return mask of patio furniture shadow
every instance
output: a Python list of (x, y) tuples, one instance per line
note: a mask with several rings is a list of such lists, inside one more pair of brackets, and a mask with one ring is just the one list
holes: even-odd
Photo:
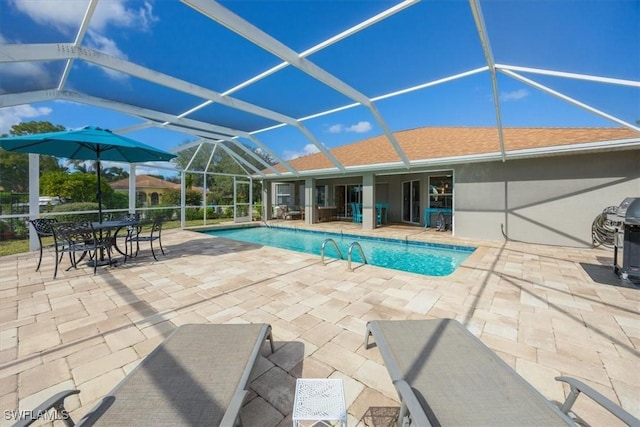
[(304, 343), (297, 341), (274, 341), (275, 351), (256, 363), (256, 368), (250, 382), (250, 387), (258, 396), (279, 412), (282, 419), (262, 419), (266, 417), (273, 416), (273, 412), (269, 411), (265, 413), (256, 413), (251, 402), (247, 403), (241, 414), (244, 425), (275, 425), (280, 423), (292, 410), (294, 402), (296, 379), (301, 373), (301, 368), (305, 355)]
[(169, 257), (173, 251), (180, 256), (197, 255), (209, 255), (213, 256), (256, 249), (264, 246), (262, 245), (218, 237), (208, 236), (205, 234), (188, 230), (184, 230), (194, 234), (196, 238), (174, 244), (165, 242), (166, 237), (163, 233), (163, 246)]
[(400, 413), (400, 407), (369, 407), (363, 416), (361, 421), (365, 423), (366, 426), (377, 427), (395, 427)]

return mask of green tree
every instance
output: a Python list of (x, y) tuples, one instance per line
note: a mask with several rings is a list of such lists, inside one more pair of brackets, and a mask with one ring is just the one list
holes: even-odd
[[(162, 197), (163, 205), (172, 206), (181, 206), (181, 190), (167, 190)], [(185, 201), (186, 205), (191, 206), (200, 206), (202, 203), (202, 193), (196, 190), (187, 189), (185, 195)]]
[[(211, 155), (215, 145), (205, 145), (196, 153), (197, 148), (193, 147), (179, 152), (175, 162), (184, 169), (190, 163), (190, 170), (197, 171), (203, 171), (209, 165), (207, 172), (229, 174), (248, 175), (245, 169), (249, 169), (246, 165), (242, 166), (223, 149), (218, 147), (213, 156)], [(207, 189), (208, 193), (208, 201), (218, 204), (226, 204), (230, 202), (233, 194), (233, 179), (227, 176), (217, 175), (208, 175)], [(222, 142), (226, 147), (248, 163), (260, 170), (265, 169), (264, 165), (233, 144)], [(192, 185), (203, 186), (203, 175), (186, 173), (186, 185), (189, 189)], [(245, 145), (249, 149), (266, 163), (271, 165), (275, 163), (273, 159), (258, 149)], [(259, 201), (261, 197), (261, 184), (256, 181), (253, 186), (254, 201)]]
[[(41, 193), (72, 200), (74, 202), (97, 202), (97, 176), (94, 174), (87, 174), (80, 172), (76, 172), (69, 174), (65, 172), (55, 171), (43, 174), (40, 178), (40, 183)], [(103, 208), (121, 208), (121, 197), (115, 195), (113, 190), (108, 183), (103, 180), (101, 185)]]
[(85, 160), (75, 159), (67, 159), (67, 167), (73, 168), (75, 170), (79, 172), (86, 173), (90, 173), (95, 171), (96, 163), (98, 162), (93, 162)]
[(107, 182), (111, 182), (118, 181), (122, 179), (125, 179), (129, 177), (129, 173), (122, 168), (118, 167), (110, 167), (108, 168), (104, 168), (102, 172), (103, 176)]
[[(0, 149), (0, 186), (9, 191), (16, 192), (24, 192), (28, 191), (28, 181), (29, 165), (28, 154), (20, 153), (15, 153)], [(62, 125), (54, 125), (47, 121), (32, 121), (28, 122), (24, 122), (11, 126), (10, 135), (15, 136), (52, 132), (66, 130)], [(45, 155), (40, 155), (40, 165), (39, 163), (40, 174), (50, 171), (64, 171), (67, 169), (61, 165), (56, 157)]]
[(27, 122), (22, 122), (11, 126), (10, 135), (18, 136), (45, 133), (51, 132), (64, 131), (65, 127), (61, 125), (54, 125), (47, 121), (31, 121)]

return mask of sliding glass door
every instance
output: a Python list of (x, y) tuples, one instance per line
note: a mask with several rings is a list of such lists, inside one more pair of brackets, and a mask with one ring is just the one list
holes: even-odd
[(346, 185), (336, 185), (334, 188), (337, 211), (338, 217), (352, 217), (351, 203), (362, 203), (362, 184), (348, 184)]
[(402, 187), (403, 197), (402, 216), (403, 222), (420, 223), (420, 180), (415, 180), (413, 181), (409, 181), (403, 182)]

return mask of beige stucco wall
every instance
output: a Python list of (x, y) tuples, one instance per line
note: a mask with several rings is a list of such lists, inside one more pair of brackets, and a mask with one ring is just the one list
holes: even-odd
[[(625, 197), (640, 197), (640, 150), (620, 151), (567, 155), (459, 165), (441, 166), (434, 170), (427, 170), (381, 175), (375, 177), (375, 201), (389, 201), (389, 217), (392, 222), (401, 223), (402, 213), (402, 183), (409, 180), (419, 180), (421, 187), (421, 212), (428, 206), (428, 177), (453, 171), (454, 183), (454, 233), (456, 237), (500, 241), (504, 240), (503, 230), (510, 239), (533, 243), (582, 247), (591, 246), (591, 225), (596, 216), (609, 206), (617, 206)], [(354, 174), (340, 177), (314, 178), (315, 185), (328, 185), (329, 204), (334, 201), (334, 184), (362, 184), (362, 175)]]
[(591, 245), (591, 226), (594, 219), (605, 207), (617, 205), (626, 197), (640, 197), (640, 150), (631, 150), (580, 155), (549, 157), (520, 160), (511, 160), (504, 163), (476, 163), (455, 167), (455, 234), (461, 237), (497, 240), (503, 240), (501, 226), (509, 238), (526, 242), (583, 247)]

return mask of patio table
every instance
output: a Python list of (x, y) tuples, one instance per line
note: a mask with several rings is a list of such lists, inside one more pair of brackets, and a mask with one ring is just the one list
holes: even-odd
[[(92, 222), (92, 226), (96, 231), (109, 230), (114, 230), (113, 235), (114, 248), (123, 256), (127, 256), (126, 251), (124, 252), (118, 247), (117, 242), (118, 233), (124, 228), (139, 226), (141, 221), (117, 220), (112, 221)], [(104, 255), (102, 252), (101, 256), (101, 260), (104, 260)]]
[(324, 426), (330, 426), (339, 425), (342, 427), (346, 427), (347, 423), (347, 415), (343, 384), (342, 379), (327, 379), (321, 378), (317, 379), (303, 378), (298, 378), (296, 382), (295, 397), (292, 417), (293, 427), (315, 426), (319, 425)]

